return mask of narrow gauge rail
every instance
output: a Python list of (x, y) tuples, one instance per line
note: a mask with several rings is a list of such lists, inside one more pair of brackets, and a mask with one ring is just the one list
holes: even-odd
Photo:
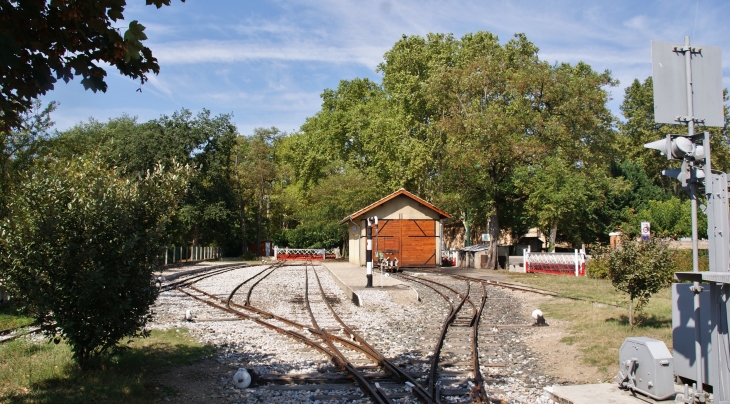
[[(340, 336), (324, 328), (319, 327), (313, 316), (309, 302), (309, 263), (305, 263), (305, 299), (313, 326), (308, 326), (258, 308), (251, 306), (251, 293), (254, 287), (265, 278), (269, 276), (274, 269), (265, 274), (266, 270), (260, 272), (235, 287), (233, 292), (224, 300), (193, 286), (194, 282), (177, 287), (178, 290), (197, 300), (241, 318), (251, 320), (267, 328), (271, 329), (309, 346), (328, 356), (333, 363), (341, 369), (348, 372), (366, 394), (377, 403), (392, 403), (391, 399), (383, 389), (368, 382), (366, 377), (347, 360), (339, 349), (334, 346), (334, 342), (353, 351), (358, 351), (374, 361), (400, 383), (407, 382), (411, 385), (412, 392), (421, 402), (432, 403), (436, 402), (427, 393), (412, 377), (395, 366), (369, 345), (351, 329), (345, 325), (331, 308), (325, 294), (313, 265), (312, 270), (315, 274), (322, 298), (342, 326), (341, 330), (347, 337)], [(262, 276), (249, 288), (244, 305), (236, 303), (232, 300), (236, 292), (246, 283), (258, 276)], [(301, 333), (302, 329), (320, 338), (322, 343), (313, 340)], [(273, 322), (280, 322), (289, 327), (295, 327), (297, 331), (285, 328)], [(201, 295), (189, 292), (182, 287), (188, 288)], [(247, 314), (240, 310), (246, 310), (252, 314)]]
[(210, 270), (186, 276), (182, 279), (159, 285), (160, 291), (167, 291), (181, 287), (191, 285), (201, 280), (248, 266), (248, 264), (236, 264), (232, 265), (228, 265), (221, 267), (211, 267)]
[(461, 275), (453, 274), (448, 274), (448, 276), (458, 279), (476, 282), (482, 282), (488, 285), (496, 286), (512, 290), (528, 292), (540, 294), (548, 296), (593, 303), (606, 304), (615, 307), (621, 307), (619, 304), (593, 301), (595, 300), (576, 297), (564, 296), (557, 292), (536, 288), (520, 284), (509, 282), (493, 280), (488, 280)]
[[(395, 275), (402, 280), (418, 283), (432, 290), (443, 298), (450, 305), (450, 311), (443, 323), (431, 360), (428, 382), (428, 391), (440, 404), (443, 391), (438, 381), (438, 371), (442, 349), (448, 333), (455, 334), (454, 329), (463, 327), (472, 329), (471, 338), (471, 351), (472, 359), (470, 364), (472, 369), (473, 379), (469, 381), (471, 398), (474, 403), (489, 403), (490, 399), (487, 394), (484, 380), (479, 362), (478, 332), (479, 324), (487, 298), (486, 288), (483, 282), (475, 282), (482, 287), (471, 289), (471, 280), (466, 280), (466, 292), (462, 294), (450, 286), (428, 279), (421, 279), (405, 274)], [(478, 301), (477, 305), (473, 301)]]

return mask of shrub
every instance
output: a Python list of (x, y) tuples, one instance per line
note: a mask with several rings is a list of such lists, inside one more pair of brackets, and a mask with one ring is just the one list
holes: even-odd
[(619, 247), (607, 254), (608, 260), (608, 272), (609, 278), (616, 289), (629, 295), (629, 319), (630, 327), (633, 328), (634, 301), (638, 312), (649, 299), (651, 295), (657, 292), (663, 287), (669, 284), (674, 266), (674, 252), (668, 249), (669, 241), (653, 237), (646, 241), (639, 239), (622, 241)]
[(46, 336), (58, 343), (62, 337), (71, 345), (74, 359), (85, 369), (94, 356), (117, 350), (117, 342), (124, 337), (145, 336), (144, 326), (150, 319), (150, 306), (158, 294), (151, 278), (164, 242), (164, 229), (184, 190), (188, 169), (177, 166), (169, 170), (157, 169), (132, 179), (122, 178), (115, 169), (106, 169), (97, 158), (76, 158), (69, 162), (48, 161), (29, 174), (13, 192), (8, 217), (0, 223), (0, 248), (3, 252), (0, 277), (4, 279), (14, 295), (38, 319)]

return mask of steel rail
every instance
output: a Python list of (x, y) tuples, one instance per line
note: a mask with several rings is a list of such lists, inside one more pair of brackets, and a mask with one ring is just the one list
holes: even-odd
[(322, 298), (333, 316), (342, 327), (343, 331), (350, 335), (352, 339), (358, 342), (364, 347), (377, 355), (375, 359), (379, 366), (395, 377), (401, 383), (404, 379), (413, 385), (412, 390), (418, 399), (426, 403), (433, 403), (434, 400), (417, 380), (399, 368), (373, 347), (353, 330), (341, 319), (327, 299), (318, 275), (313, 265), (312, 265)]
[(281, 268), (283, 265), (280, 263), (276, 263), (278, 264), (271, 265), (263, 270), (250, 277), (243, 282), (237, 285), (230, 293), (226, 302), (226, 305), (229, 306), (233, 296), (241, 287), (267, 270), (271, 269), (271, 271), (251, 285), (248, 292), (244, 305), (248, 305), (248, 304), (253, 288), (258, 285), (261, 281), (267, 277), (277, 269)]
[(483, 309), (486, 303), (487, 297), (486, 287), (484, 283), (480, 283), (482, 287), (482, 294), (478, 310), (475, 316), (475, 320), (472, 327), (473, 333), (472, 340), (473, 360), (472, 366), (474, 372), (475, 386), (472, 388), (474, 393), (473, 396), (474, 401), (478, 401), (482, 403), (487, 403), (489, 402), (485, 387), (484, 386), (484, 379), (480, 367), (478, 351), (478, 331)]
[[(383, 404), (392, 402), (382, 390), (369, 384), (364, 377), (344, 356), (331, 342), (333, 340), (352, 349), (360, 351), (377, 363), (377, 358), (379, 354), (346, 339), (334, 335), (325, 331), (318, 327), (310, 327), (251, 306), (243, 306), (231, 301), (234, 293), (230, 294), (227, 299), (221, 299), (192, 285), (193, 282), (187, 287), (209, 298), (226, 304), (226, 311), (234, 314), (241, 318), (253, 320), (260, 324), (313, 346), (313, 341), (298, 333), (284, 329), (268, 322), (246, 314), (231, 308), (231, 306), (254, 312), (259, 316), (273, 318), (288, 325), (307, 330), (314, 335), (318, 336), (328, 345), (329, 349), (317, 344), (317, 349), (326, 353), (337, 367), (348, 372), (355, 381), (360, 385), (363, 392), (378, 402)], [(188, 295), (213, 307), (221, 309), (224, 307), (207, 299), (201, 298), (178, 288)], [(305, 288), (305, 301), (308, 301), (308, 270), (305, 274), (307, 281)], [(264, 272), (264, 270), (236, 286), (236, 291), (249, 280), (254, 278)], [(311, 307), (308, 307), (312, 319)], [(271, 274), (271, 270), (264, 278)], [(274, 270), (282, 266), (278, 265)], [(316, 321), (312, 324), (316, 326)]]
[(191, 275), (190, 277), (163, 285), (159, 286), (161, 291), (166, 291), (174, 289), (180, 286), (185, 286), (189, 284), (195, 283), (203, 279), (217, 275), (237, 269), (243, 268), (247, 266), (247, 264), (241, 264), (239, 265), (226, 266), (225, 268), (219, 268), (213, 267), (208, 271)]
[[(419, 283), (433, 290), (440, 295), (449, 304), (450, 308), (449, 314), (443, 323), (431, 361), (428, 380), (428, 391), (430, 395), (436, 399), (437, 403), (440, 403), (440, 389), (436, 384), (436, 376), (440, 355), (448, 328), (455, 318), (457, 313), (467, 299), (471, 285), (467, 281), (467, 292), (457, 306), (458, 307), (454, 307), (453, 300), (448, 296), (427, 283), (426, 280), (421, 280), (408, 275), (398, 275), (395, 277), (404, 278)], [(459, 297), (462, 295), (452, 288), (433, 281), (428, 281), (445, 288), (453, 292)]]
[(536, 288), (516, 283), (493, 280), (489, 280), (470, 277), (464, 275), (448, 274), (451, 277), (464, 280), (468, 279), (477, 282), (483, 282), (491, 285), (513, 290), (522, 291), (540, 294), (548, 296), (592, 303), (604, 304), (610, 306), (621, 308), (620, 304), (596, 301), (594, 300), (577, 297), (566, 296), (561, 294), (561, 293), (548, 290)]
[[(429, 282), (444, 288), (450, 291), (460, 298), (461, 294), (456, 290), (452, 288), (447, 285), (440, 283), (430, 279), (420, 279), (410, 275), (404, 274), (399, 275), (405, 277), (406, 277), (417, 282), (422, 283), (421, 281)], [(467, 303), (472, 307), (472, 313), (476, 313), (477, 310), (476, 307), (470, 299), (467, 299)], [(472, 319), (469, 324), (473, 324), (474, 318), (472, 315)], [(452, 299), (447, 299), (450, 300)]]
[[(189, 286), (189, 288), (210, 298), (225, 303), (229, 307), (234, 307), (238, 309), (249, 311), (258, 315), (266, 319), (274, 319), (281, 322), (299, 329), (307, 330), (314, 335), (318, 332), (310, 326), (305, 325), (292, 320), (287, 319), (270, 312), (251, 306), (243, 306), (232, 301), (228, 302), (214, 295), (193, 286)], [(367, 351), (365, 348), (346, 339), (333, 334), (329, 332), (326, 332), (329, 337), (337, 340), (338, 343), (349, 346), (354, 349), (359, 350), (372, 359), (377, 362), (377, 354)]]
[[(203, 278), (188, 280), (187, 287), (205, 296), (210, 300), (200, 298), (179, 288), (184, 293), (215, 308), (222, 309), (223, 306), (213, 302), (218, 301), (226, 304), (227, 312), (231, 313), (242, 319), (250, 319), (260, 324), (303, 342), (302, 338), (307, 338), (299, 333), (286, 330), (267, 321), (246, 315), (232, 307), (252, 312), (261, 317), (269, 319), (273, 318), (290, 326), (306, 330), (312, 334), (320, 337), (325, 342), (327, 337), (332, 341), (357, 351), (361, 352), (388, 371), (388, 366), (382, 366), (381, 364), (385, 358), (371, 346), (353, 332), (336, 314), (327, 300), (315, 269), (312, 265), (324, 301), (339, 323), (344, 325), (343, 330), (351, 335), (354, 342), (318, 328), (308, 326), (285, 318), (249, 305), (239, 305), (232, 301), (233, 296), (244, 284), (257, 277), (270, 268), (265, 269), (236, 286), (235, 290), (225, 300), (198, 288), (192, 285)], [(393, 402), (381, 388), (370, 385), (356, 368), (352, 366), (337, 348), (331, 345), (329, 349), (319, 345), (318, 351), (326, 350), (329, 357), (339, 368), (349, 372), (362, 388), (364, 382), (368, 386), (362, 390), (372, 397), (373, 391), (387, 403)], [(423, 388), (411, 376), (394, 366), (388, 361), (389, 367), (397, 374), (396, 379), (400, 381), (399, 376), (407, 380), (414, 385), (413, 391), (417, 398), (426, 395), (425, 402), (430, 403), (435, 402), (428, 397)], [(248, 297), (256, 285), (274, 271), (284, 265), (278, 265), (252, 285)], [(339, 358), (335, 353), (333, 357), (333, 351), (340, 354)], [(308, 290), (308, 270), (306, 273)]]
[(372, 398), (375, 402), (383, 404), (392, 404), (392, 400), (380, 389), (373, 386), (369, 383), (359, 371), (358, 372), (349, 361), (334, 344), (324, 331), (320, 328), (312, 311), (309, 299), (309, 270), (305, 263), (305, 280), (304, 301), (313, 326), (317, 331), (319, 335), (325, 343), (330, 349), (333, 354), (337, 356), (338, 360), (355, 379), (363, 392)]
[[(484, 386), (484, 381), (479, 362), (478, 339), (478, 329), (482, 314), (487, 298), (486, 288), (483, 281), (478, 282), (482, 287), (482, 294), (478, 308), (467, 298), (471, 295), (470, 279), (462, 279), (467, 281), (468, 286), (466, 296), (467, 300), (471, 305), (473, 309), (470, 324), (472, 328), (472, 366), (474, 374), (474, 385), (471, 390), (472, 401), (476, 403), (489, 403), (490, 399)], [(422, 280), (408, 275), (401, 275), (401, 277), (421, 284), (433, 290), (444, 298), (447, 302), (452, 303), (450, 298), (426, 282), (445, 288), (455, 293), (460, 296), (453, 288), (438, 282), (427, 279)], [(454, 314), (454, 318), (461, 308), (461, 305)], [(440, 393), (436, 395), (440, 403)], [(442, 334), (441, 341), (445, 338), (445, 334)], [(434, 369), (433, 363), (430, 369)]]
[(340, 366), (339, 359), (332, 353), (309, 338), (297, 332), (285, 329), (253, 316), (248, 315), (242, 312), (213, 302), (195, 295), (177, 286), (177, 290), (193, 298), (210, 306), (232, 314), (240, 318), (253, 321), (258, 324), (299, 341), (318, 350), (327, 356), (329, 356), (333, 363), (342, 369)]

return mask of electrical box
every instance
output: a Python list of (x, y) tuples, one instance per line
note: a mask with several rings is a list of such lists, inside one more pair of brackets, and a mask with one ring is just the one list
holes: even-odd
[[(672, 337), (675, 374), (689, 384), (697, 381), (695, 353), (695, 343), (694, 298), (694, 292), (689, 289), (693, 285), (689, 283), (673, 283), (672, 288)], [(710, 286), (702, 283), (703, 290), (700, 294), (700, 342), (703, 357), (707, 358), (712, 352), (711, 343)], [(706, 385), (710, 385), (711, 363), (706, 360), (701, 363), (703, 378), (702, 382)]]
[(673, 359), (665, 344), (661, 341), (645, 337), (630, 337), (624, 341), (619, 351), (619, 373), (617, 380), (621, 386), (659, 400), (667, 399), (675, 395)]

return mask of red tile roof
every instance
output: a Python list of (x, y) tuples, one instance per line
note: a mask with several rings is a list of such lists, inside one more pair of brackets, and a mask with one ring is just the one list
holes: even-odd
[(373, 203), (362, 209), (351, 214), (339, 222), (340, 225), (352, 219), (363, 215), (376, 207), (401, 195), (406, 196), (434, 211), (444, 218), (451, 218), (449, 214), (430, 203), (407, 191), (403, 188)]

